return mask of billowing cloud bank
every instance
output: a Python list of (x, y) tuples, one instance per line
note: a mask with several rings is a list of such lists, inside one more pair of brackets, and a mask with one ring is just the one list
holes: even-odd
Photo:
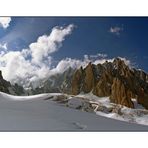
[[(85, 66), (90, 61), (96, 64), (105, 62), (107, 60), (111, 61), (114, 59), (107, 59), (107, 55), (105, 54), (88, 55), (84, 55), (84, 57), (82, 60), (78, 59), (65, 58), (60, 61), (59, 62), (56, 67), (52, 68), (52, 63), (54, 60), (51, 54), (58, 51), (62, 45), (66, 37), (71, 34), (74, 28), (74, 27), (73, 23), (69, 25), (64, 27), (60, 27), (58, 26), (54, 27), (49, 35), (43, 35), (39, 37), (38, 38), (36, 42), (30, 44), (28, 48), (27, 49), (23, 49), (19, 51), (9, 51), (7, 48), (7, 44), (1, 44), (0, 47), (1, 48), (0, 53), (0, 70), (2, 70), (4, 78), (9, 81), (13, 83), (17, 83), (24, 86), (24, 87), (28, 87), (32, 82), (36, 82), (40, 80), (48, 77), (53, 74), (58, 73), (64, 72), (67, 68), (71, 67), (73, 68), (77, 68), (81, 66)], [(130, 62), (125, 59), (128, 63), (129, 65), (129, 63)]]

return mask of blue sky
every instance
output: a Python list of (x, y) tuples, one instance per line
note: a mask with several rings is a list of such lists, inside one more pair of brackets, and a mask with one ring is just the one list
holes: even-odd
[[(147, 62), (148, 58), (148, 18), (124, 18), (100, 17), (43, 17), (12, 17), (12, 20), (8, 29), (0, 28), (0, 42), (8, 42), (8, 49), (13, 50), (18, 50), (23, 48), (27, 48), (29, 44), (36, 41), (39, 36), (45, 34), (49, 34), (51, 30), (54, 26), (61, 26), (65, 25), (72, 24), (76, 25), (72, 35), (65, 40), (63, 45), (59, 51), (53, 54), (54, 58), (58, 60), (65, 57), (82, 58), (84, 54), (91, 54), (104, 53), (108, 55), (108, 57), (114, 57), (118, 56), (125, 57), (129, 59), (138, 65), (138, 67), (148, 71), (148, 66)], [(109, 32), (111, 27), (120, 27), (123, 29), (120, 33), (120, 36)]]
[(38, 37), (45, 35), (49, 36), (55, 26), (60, 26), (64, 27), (70, 25), (68, 24), (73, 24), (74, 26), (70, 35), (66, 36), (62, 42), (62, 46), (58, 47), (61, 49), (50, 53), (50, 57), (53, 59), (52, 64), (54, 67), (61, 60), (66, 58), (79, 59), (83, 59), (85, 55), (96, 55), (99, 53), (106, 54), (108, 59), (111, 59), (118, 56), (123, 57), (131, 61), (132, 64), (139, 68), (144, 70), (148, 73), (148, 17), (142, 17), (140, 18), (136, 17), (11, 17), (11, 22), (9, 22), (9, 26), (5, 28), (1, 26), (0, 29), (0, 44), (7, 43), (7, 51), (21, 51), (22, 49), (29, 48), (29, 45), (34, 42), (37, 42)]

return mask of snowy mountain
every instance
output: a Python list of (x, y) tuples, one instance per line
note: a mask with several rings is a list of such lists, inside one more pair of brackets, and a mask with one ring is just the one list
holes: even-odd
[[(0, 130), (66, 130), (70, 131), (75, 130), (125, 130), (148, 130), (148, 74), (141, 70), (137, 70), (126, 65), (123, 59), (117, 58), (112, 62), (107, 62), (97, 65), (90, 63), (86, 67), (82, 67), (79, 69), (75, 69), (69, 68), (62, 73), (60, 73), (53, 75), (48, 78), (41, 81), (40, 86), (32, 89), (25, 90), (20, 86), (16, 84), (13, 85), (9, 82), (3, 79), (1, 72), (0, 75)], [(22, 96), (26, 94), (31, 96)]]
[[(92, 94), (82, 95), (75, 97), (69, 95), (63, 94), (55, 94), (50, 93), (37, 95), (33, 96), (14, 96), (10, 95), (0, 92), (0, 131), (148, 131), (148, 126), (135, 124), (136, 123), (130, 123), (117, 120), (114, 120), (110, 118), (102, 117), (105, 115), (96, 115), (100, 113), (91, 110), (94, 108), (89, 104), (94, 104), (99, 102), (94, 101), (95, 99), (99, 100), (97, 96), (92, 96)], [(106, 105), (109, 99), (105, 98), (105, 101), (103, 98), (99, 101)], [(126, 113), (131, 110), (126, 108)], [(137, 118), (137, 124), (139, 120), (140, 122), (140, 118)], [(91, 97), (91, 100), (87, 99)], [(146, 115), (142, 117), (146, 118)], [(146, 119), (145, 121), (146, 124)]]
[(40, 84), (39, 86), (34, 88), (35, 87), (30, 86), (31, 89), (25, 90), (20, 86), (16, 84), (14, 85), (10, 84), (10, 83), (3, 79), (2, 75), (1, 73), (0, 80), (0, 91), (5, 92), (11, 94), (21, 95), (24, 94), (31, 95), (43, 93), (64, 93), (76, 95), (83, 92), (84, 93), (88, 93), (92, 92), (95, 95), (99, 97), (109, 97), (110, 101), (114, 103), (126, 106), (131, 108), (135, 108), (134, 103), (131, 98), (135, 98), (139, 104), (148, 109), (148, 74), (141, 70), (137, 70), (134, 68), (129, 67), (121, 58), (115, 58), (113, 62), (110, 62), (106, 61), (105, 63), (96, 65), (95, 64), (89, 63), (86, 67), (82, 67), (79, 69), (73, 69), (70, 67), (66, 69), (63, 73), (59, 73), (52, 75), (46, 79), (40, 80)]
[(114, 103), (126, 106), (126, 107), (135, 108), (134, 103), (131, 98), (135, 98), (139, 104), (148, 109), (148, 74), (141, 70), (138, 70), (129, 66), (120, 58), (115, 58), (113, 62), (110, 62), (106, 61), (105, 63), (96, 65), (91, 63), (89, 63), (86, 67), (82, 67), (78, 69), (75, 69), (69, 68), (63, 73), (61, 73), (53, 75), (46, 80), (42, 82), (40, 86), (34, 89), (32, 89), (30, 94), (48, 93), (59, 92), (57, 93), (63, 92), (69, 94), (77, 95), (80, 93), (88, 93), (92, 92), (95, 95), (99, 97), (109, 97), (110, 101)]

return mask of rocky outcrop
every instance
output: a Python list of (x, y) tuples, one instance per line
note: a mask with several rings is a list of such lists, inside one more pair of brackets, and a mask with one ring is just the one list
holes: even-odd
[(124, 84), (119, 78), (114, 78), (113, 83), (111, 88), (112, 92), (111, 90), (110, 100), (114, 103), (119, 104), (132, 108), (134, 107), (134, 105), (131, 99), (132, 95), (131, 97), (131, 92)]
[(18, 85), (19, 84), (12, 85), (8, 80), (7, 82), (4, 78), (3, 80), (2, 72), (0, 70), (0, 91), (3, 92), (10, 94), (17, 95), (21, 95), (25, 93), (24, 90), (24, 88), (23, 87)]
[(104, 73), (96, 85), (93, 89), (93, 93), (98, 96), (100, 97), (109, 96), (111, 93), (111, 84), (110, 79), (108, 75), (109, 74)]
[(95, 82), (95, 78), (94, 74), (93, 70), (94, 72), (93, 66), (90, 62), (87, 67), (84, 70), (82, 67), (75, 72), (74, 75), (73, 79), (72, 80), (72, 93), (75, 95), (80, 93), (81, 92), (87, 93), (91, 91), (94, 86)]
[(133, 69), (126, 65), (124, 61), (119, 58), (115, 58), (113, 62), (106, 62), (102, 64), (95, 65), (90, 63), (83, 70), (82, 66), (81, 69), (77, 70), (73, 76), (72, 81), (72, 94), (76, 95), (82, 92), (86, 93), (91, 92), (96, 95), (102, 97), (109, 96), (111, 101), (111, 102), (129, 107), (134, 108), (134, 105), (132, 101), (132, 98), (137, 98), (138, 103), (143, 105), (144, 107), (148, 109), (148, 74), (140, 70)]
[(31, 94), (45, 93), (54, 92), (61, 92), (76, 95), (82, 92), (87, 93), (91, 92), (96, 95), (100, 97), (110, 96), (109, 97), (111, 101), (111, 102), (129, 107), (134, 108), (134, 105), (132, 101), (132, 98), (136, 98), (138, 103), (143, 105), (144, 107), (148, 109), (148, 74), (141, 70), (137, 70), (126, 65), (124, 61), (119, 58), (115, 58), (113, 62), (109, 62), (107, 61), (102, 64), (99, 64), (95, 65), (91, 63), (88, 64), (85, 68), (81, 67), (79, 69), (75, 70), (71, 68), (67, 69), (64, 73), (60, 73), (52, 76), (47, 80), (43, 82), (41, 86), (33, 90), (31, 90)]
[(0, 79), (3, 79), (2, 72), (0, 70)]
[(84, 74), (83, 72), (84, 76), (84, 82), (83, 80), (84, 84), (82, 89), (83, 91), (83, 92), (87, 93), (91, 91), (94, 86), (95, 79), (93, 70), (93, 66), (90, 62), (87, 67), (84, 69)]
[(73, 85), (72, 89), (72, 93), (75, 95), (80, 93), (82, 89), (83, 82), (81, 81), (83, 81), (83, 77), (84, 73), (83, 74), (83, 69), (81, 66), (81, 68), (77, 70), (74, 74), (74, 76), (72, 80), (72, 87)]
[(0, 70), (0, 91), (7, 93), (9, 93), (9, 89), (11, 86), (10, 82), (7, 81), (3, 79), (2, 72)]

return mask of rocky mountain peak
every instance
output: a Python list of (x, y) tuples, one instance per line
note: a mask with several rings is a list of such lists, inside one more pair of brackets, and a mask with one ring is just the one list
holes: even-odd
[(113, 64), (120, 65), (125, 64), (123, 60), (120, 58), (118, 57), (114, 59)]
[(148, 75), (142, 71), (141, 71), (134, 69), (129, 68), (122, 59), (118, 58), (117, 58), (112, 62), (106, 62), (102, 64), (95, 65), (91, 63), (88, 64), (83, 70), (84, 71), (77, 70), (73, 76), (72, 81), (72, 94), (77, 94), (81, 92), (82, 92), (86, 93), (91, 92), (96, 95), (102, 97), (109, 96), (111, 101), (118, 104), (125, 105), (125, 106), (133, 108), (134, 106), (132, 100), (132, 98), (137, 98), (138, 102), (144, 106), (144, 107), (148, 108), (148, 82), (147, 84)]
[(108, 96), (109, 97), (111, 102), (129, 107), (134, 108), (134, 105), (131, 98), (135, 98), (139, 104), (141, 104), (146, 108), (148, 109), (148, 74), (143, 71), (134, 69), (135, 68), (130, 68), (123, 60), (119, 58), (115, 58), (113, 62), (109, 62), (107, 61), (102, 64), (98, 64), (96, 65), (90, 62), (85, 68), (81, 67), (79, 69), (75, 69), (75, 70), (70, 68), (68, 69), (63, 73), (58, 74), (50, 77), (41, 87), (34, 90), (33, 94), (49, 92), (62, 92), (70, 94), (76, 95), (83, 92), (84, 93), (90, 93), (90, 92), (100, 97), (104, 97)]

